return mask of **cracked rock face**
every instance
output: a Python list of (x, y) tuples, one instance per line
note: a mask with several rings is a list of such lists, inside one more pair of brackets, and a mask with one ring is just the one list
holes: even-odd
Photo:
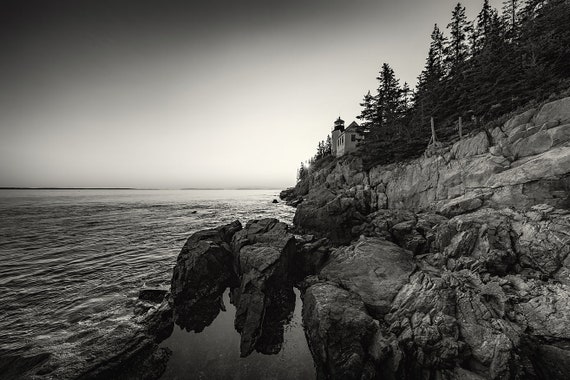
[(238, 221), (215, 229), (197, 232), (189, 238), (179, 255), (172, 279), (172, 291), (173, 305), (176, 323), (187, 330), (199, 332), (212, 323), (223, 308), (222, 296), (227, 287), (231, 288), (230, 299), (237, 309), (234, 324), (241, 337), (241, 356), (247, 356), (255, 350), (267, 354), (275, 353), (279, 351), (283, 342), (284, 325), (291, 319), (294, 308), (295, 298), (290, 278), (293, 258), (296, 252), (296, 240), (288, 230), (289, 226), (274, 219), (263, 219), (249, 222), (244, 229)]
[(471, 136), (466, 137), (436, 154), (407, 162), (378, 166), (364, 171), (359, 157), (349, 156), (325, 165), (309, 175), (305, 181), (301, 181), (293, 192), (305, 200), (295, 216), (295, 225), (310, 232), (327, 231), (334, 242), (345, 244), (358, 237), (359, 233), (350, 233), (368, 213), (383, 209), (405, 209), (415, 211), (436, 211), (448, 217), (459, 215), (486, 207), (500, 208), (508, 206), (520, 209), (543, 203), (558, 208), (569, 208), (570, 172), (570, 121), (567, 108), (570, 98), (565, 98), (543, 105), (540, 110), (532, 109), (514, 116), (503, 125), (491, 131), (481, 131)]
[[(316, 275), (308, 279), (304, 303), (304, 319), (310, 346), (321, 378), (358, 378), (417, 379), (538, 379), (542, 378), (565, 379), (566, 364), (553, 362), (570, 357), (570, 287), (555, 279), (566, 273), (570, 243), (570, 212), (545, 205), (537, 205), (526, 212), (486, 208), (451, 218), (399, 211), (374, 213), (374, 229), (368, 232), (379, 237), (362, 237), (348, 246), (333, 250), (328, 261)], [(423, 253), (414, 255), (380, 236), (388, 237), (402, 245), (410, 246), (419, 225), (427, 248)], [(346, 337), (346, 331), (357, 338), (358, 344)], [(337, 342), (338, 336), (348, 340), (346, 346)], [(338, 310), (348, 310), (349, 318)], [(362, 313), (373, 319), (371, 325)], [(347, 322), (353, 318), (357, 327)]]
[(359, 296), (330, 283), (323, 283), (319, 282), (309, 287), (305, 292), (303, 299), (303, 320), (309, 344), (317, 369), (317, 378), (322, 379), (351, 379), (374, 378), (375, 371), (372, 358), (368, 351), (377, 328), (375, 321), (367, 312), (364, 304)]
[(329, 261), (319, 273), (319, 277), (338, 284), (343, 288), (347, 289), (360, 296), (370, 314), (378, 318), (389, 311), (393, 299), (401, 288), (406, 282), (413, 269), (411, 253), (392, 243), (383, 239), (373, 238), (362, 238), (349, 247), (336, 249), (332, 254)]
[(213, 321), (221, 309), (223, 291), (235, 281), (235, 276), (233, 270), (233, 263), (234, 259), (230, 246), (231, 239), (236, 232), (242, 229), (241, 223), (238, 221), (215, 229), (201, 231), (194, 234), (187, 240), (178, 257), (171, 281), (171, 290), (175, 314), (176, 323), (188, 331), (200, 332)]
[(279, 352), (283, 339), (283, 325), (291, 318), (294, 307), (294, 295), (290, 278), (289, 267), (296, 250), (295, 238), (288, 231), (288, 226), (274, 219), (266, 219), (250, 223), (241, 231), (234, 235), (232, 243), (240, 286), (233, 289), (231, 302), (237, 307), (235, 323), (236, 330), (241, 334), (241, 355), (246, 356), (255, 350), (264, 353)]

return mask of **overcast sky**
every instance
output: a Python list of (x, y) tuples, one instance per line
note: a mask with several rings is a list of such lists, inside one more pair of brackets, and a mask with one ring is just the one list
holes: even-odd
[[(433, 23), (446, 27), (456, 0), (286, 0), (119, 1), (37, 1), (0, 1), (0, 186), (102, 186), (170, 188), (191, 187), (283, 187), (293, 185), (298, 164), (315, 153), (317, 142), (325, 138), (338, 115), (350, 123), (359, 114), (362, 95), (376, 87), (375, 77), (383, 61), (391, 64), (400, 80), (414, 84), (424, 64)], [(480, 10), (483, 0), (464, 1), (471, 19)]]

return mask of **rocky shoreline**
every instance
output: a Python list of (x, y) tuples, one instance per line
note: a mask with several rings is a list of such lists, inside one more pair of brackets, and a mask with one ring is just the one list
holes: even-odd
[(234, 324), (241, 337), (240, 351), (243, 357), (255, 351), (269, 355), (279, 351), (283, 343), (283, 330), (292, 313), (293, 286), (301, 290), (305, 333), (319, 379), (567, 379), (570, 367), (570, 129), (570, 97), (517, 115), (501, 126), (429, 152), (421, 159), (364, 170), (360, 158), (353, 156), (343, 157), (313, 172), (294, 188), (283, 191), (280, 197), (297, 208), (293, 227), (274, 219), (253, 220), (243, 226), (238, 222), (195, 233), (187, 240), (178, 257), (169, 290), (143, 290), (136, 310), (142, 330), (127, 348), (79, 377), (83, 379), (122, 378), (160, 378), (170, 353), (158, 344), (172, 333), (174, 322), (186, 330), (199, 332), (209, 325), (223, 308), (222, 295), (229, 287), (231, 303), (237, 308)]

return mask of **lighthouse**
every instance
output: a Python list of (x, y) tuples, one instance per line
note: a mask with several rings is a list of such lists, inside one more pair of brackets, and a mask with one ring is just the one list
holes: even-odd
[(332, 143), (331, 150), (332, 156), (337, 156), (337, 150), (339, 142), (339, 138), (340, 136), (344, 131), (344, 120), (342, 120), (339, 115), (337, 120), (334, 122), (334, 126), (331, 135), (331, 145)]

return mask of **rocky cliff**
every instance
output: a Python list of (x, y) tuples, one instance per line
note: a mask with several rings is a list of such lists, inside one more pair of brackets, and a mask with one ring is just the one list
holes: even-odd
[(463, 139), (452, 145), (430, 150), (428, 156), (408, 162), (374, 167), (368, 171), (363, 170), (362, 161), (356, 156), (345, 157), (313, 172), (293, 190), (282, 194), (290, 199), (302, 200), (295, 218), (295, 224), (306, 230), (323, 231), (327, 229), (332, 240), (345, 243), (358, 236), (360, 231), (349, 232), (353, 227), (361, 225), (367, 215), (374, 211), (386, 209), (402, 209), (417, 212), (431, 212), (450, 217), (486, 207), (496, 208), (509, 207), (524, 209), (540, 204), (547, 204), (557, 208), (569, 208), (570, 170), (570, 98), (564, 98), (514, 116), (502, 125)]
[(283, 195), (299, 204), (294, 221), (298, 231), (328, 238), (334, 244), (327, 259), (299, 285), (304, 289), (304, 322), (319, 378), (458, 379), (564, 379), (570, 372), (570, 159), (570, 98), (565, 98), (514, 116), (501, 126), (468, 137), (448, 146), (433, 149), (421, 159), (363, 170), (361, 159), (355, 156), (345, 157), (313, 172), (305, 181)]

